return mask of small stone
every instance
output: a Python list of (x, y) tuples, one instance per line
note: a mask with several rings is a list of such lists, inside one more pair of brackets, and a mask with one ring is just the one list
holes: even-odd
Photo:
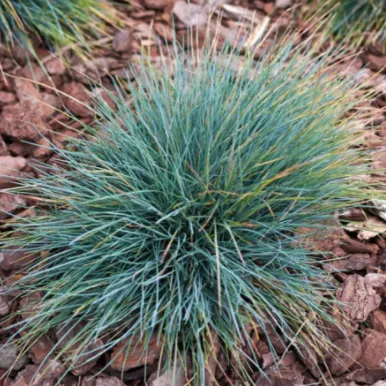
[(2, 105), (13, 103), (16, 101), (16, 96), (15, 94), (10, 92), (0, 91), (0, 104), (4, 104)]
[(113, 42), (113, 49), (117, 52), (126, 52), (130, 50), (132, 44), (133, 34), (132, 36), (132, 31), (129, 29), (125, 29), (123, 30), (118, 32), (115, 36)]
[(26, 366), (28, 362), (28, 357), (25, 355), (19, 356), (19, 351), (17, 347), (14, 343), (2, 343), (0, 350), (0, 368), (8, 370), (12, 368), (14, 370), (20, 370)]

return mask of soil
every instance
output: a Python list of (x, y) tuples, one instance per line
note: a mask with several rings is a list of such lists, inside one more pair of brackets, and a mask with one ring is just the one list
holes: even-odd
[[(228, 2), (221, 0), (195, 0), (191, 2), (168, 0), (140, 0), (126, 14), (125, 27), (120, 31), (112, 31), (111, 37), (95, 48), (92, 59), (85, 62), (70, 54), (67, 59), (70, 65), (65, 65), (62, 60), (42, 46), (35, 46), (43, 68), (19, 46), (12, 49), (0, 48), (0, 210), (4, 213), (34, 216), (33, 202), (17, 195), (1, 192), (24, 176), (37, 176), (36, 161), (54, 165), (57, 161), (50, 146), (65, 147), (69, 138), (81, 135), (81, 122), (92, 124), (93, 117), (89, 109), (95, 95), (101, 95), (108, 103), (112, 103), (104, 89), (114, 91), (112, 78), (124, 80), (131, 76), (128, 63), (135, 64), (135, 60), (144, 48), (150, 52), (153, 64), (157, 65), (163, 46), (160, 39), (172, 40), (172, 14), (175, 18), (175, 29), (177, 38), (183, 39), (189, 26), (205, 31), (209, 12), (223, 13), (220, 35), (223, 40), (230, 40), (239, 26), (240, 15), (248, 19), (268, 20), (274, 31), (284, 30), (292, 22), (303, 28), (306, 24), (300, 19), (294, 21), (287, 8), (295, 3), (290, 0), (262, 1), (235, 0)], [(281, 356), (278, 361), (274, 359), (264, 339), (255, 342), (266, 377), (257, 372), (251, 376), (258, 386), (333, 385), (348, 386), (363, 385), (386, 386), (386, 201), (374, 202), (376, 209), (369, 213), (354, 210), (341, 215), (340, 220), (347, 223), (345, 231), (339, 230), (333, 224), (329, 225), (331, 235), (318, 242), (317, 246), (324, 267), (338, 285), (337, 298), (345, 302), (344, 310), (348, 321), (345, 333), (330, 326), (331, 339), (342, 350), (336, 355), (327, 352), (319, 362), (323, 367), (323, 359), (331, 370), (322, 377), (315, 369), (316, 364), (309, 355), (303, 357), (294, 351), (277, 348)], [(367, 47), (362, 52), (336, 68), (343, 76), (354, 75), (358, 82), (368, 81), (379, 92), (365, 107), (369, 112), (369, 122), (363, 129), (362, 146), (377, 150), (372, 163), (374, 171), (371, 180), (385, 182), (386, 154), (386, 56), (376, 47)], [(110, 358), (102, 357), (86, 364), (81, 364), (61, 381), (62, 385), (101, 386), (144, 385), (145, 381), (152, 386), (171, 385), (171, 374), (157, 374), (157, 362), (161, 352), (156, 341), (151, 341), (147, 358), (138, 359), (141, 355), (140, 345), (126, 357), (118, 355), (106, 370), (94, 377)], [(10, 342), (0, 352), (0, 376), (14, 363), (10, 376), (0, 380), (0, 386), (53, 385), (65, 370), (60, 360), (52, 358), (40, 369), (39, 365), (50, 351), (57, 335), (41, 337), (26, 355), (19, 356), (17, 347)], [(5, 284), (15, 279), (13, 274), (28, 263), (21, 252), (0, 254), (0, 276)], [(216, 375), (216, 380), (208, 380), (207, 386), (239, 384), (237, 378), (229, 369), (226, 375), (217, 368), (223, 357), (219, 351), (218, 362), (211, 363), (211, 372)], [(0, 296), (0, 323), (4, 328), (13, 321), (6, 318), (21, 305), (11, 296)], [(341, 259), (327, 264), (323, 260), (333, 253)], [(6, 214), (0, 214), (0, 223), (4, 227), (11, 218)], [(365, 230), (370, 221), (376, 232)], [(75, 115), (79, 120), (71, 120), (66, 110)], [(241, 34), (249, 34), (248, 29), (241, 25)], [(8, 337), (0, 331), (0, 338), (4, 343)], [(91, 86), (90, 79), (97, 82)]]

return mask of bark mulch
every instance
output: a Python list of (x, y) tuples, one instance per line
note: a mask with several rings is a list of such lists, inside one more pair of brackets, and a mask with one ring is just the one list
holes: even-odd
[[(175, 18), (176, 37), (184, 39), (188, 27), (205, 28), (209, 12), (223, 15), (219, 32), (222, 40), (230, 40), (240, 26), (239, 19), (269, 21), (275, 30), (284, 30), (293, 19), (285, 8), (293, 4), (291, 0), (261, 1), (236, 0), (231, 2), (196, 0), (191, 2), (167, 0), (142, 0), (127, 13), (126, 28), (113, 33), (111, 38), (96, 46), (93, 59), (85, 62), (75, 57), (69, 57), (70, 66), (64, 65), (62, 60), (43, 47), (35, 47), (44, 68), (18, 46), (10, 50), (0, 46), (0, 211), (33, 217), (35, 201), (17, 195), (5, 193), (3, 189), (10, 187), (22, 176), (38, 176), (36, 162), (57, 163), (50, 144), (65, 148), (69, 138), (81, 135), (82, 123), (92, 124), (93, 117), (88, 108), (93, 102), (93, 96), (102, 95), (108, 103), (112, 103), (104, 89), (114, 91), (113, 80), (122, 81), (132, 76), (127, 64), (134, 63), (142, 49), (148, 49), (156, 66), (164, 47), (160, 42), (160, 38), (172, 41), (172, 14)], [(309, 354), (303, 360), (294, 350), (276, 347), (281, 358), (275, 361), (264, 340), (256, 340), (256, 347), (267, 378), (257, 372), (252, 376), (257, 386), (328, 385), (352, 386), (361, 385), (386, 386), (386, 201), (377, 201), (372, 212), (356, 210), (341, 214), (337, 221), (345, 222), (345, 231), (329, 223), (330, 236), (318, 242), (316, 248), (321, 254), (322, 263), (338, 286), (337, 297), (345, 303), (344, 310), (348, 329), (344, 332), (330, 325), (331, 339), (342, 351), (313, 360)], [(373, 175), (368, 179), (385, 182), (386, 154), (386, 56), (375, 47), (369, 47), (363, 53), (336, 67), (342, 75), (354, 76), (358, 82), (367, 82), (380, 92), (365, 108), (369, 111), (369, 123), (363, 129), (362, 146), (377, 150), (372, 161)], [(64, 385), (102, 386), (144, 385), (159, 386), (171, 385), (171, 373), (157, 374), (157, 362), (161, 352), (155, 341), (150, 341), (149, 356), (140, 360), (141, 348), (137, 347), (128, 357), (118, 356), (103, 373), (93, 377), (110, 359), (105, 356), (72, 370), (60, 383)], [(0, 381), (0, 386), (53, 385), (65, 370), (62, 363), (55, 359), (50, 360), (39, 370), (39, 365), (49, 352), (58, 336), (54, 333), (50, 336), (42, 337), (26, 355), (19, 356), (17, 346), (9, 342), (0, 352), (0, 376), (13, 366), (10, 376)], [(15, 279), (13, 275), (28, 263), (20, 251), (15, 253), (0, 253), (0, 276), (5, 286)], [(18, 309), (20, 303), (10, 296), (0, 296), (0, 315), (3, 319)], [(212, 372), (218, 376), (217, 380), (208, 380), (207, 386), (215, 385), (239, 384), (230, 369), (227, 380), (220, 371), (216, 373), (217, 363), (212, 363)], [(317, 361), (323, 369), (323, 360), (329, 367), (331, 374), (325, 373), (323, 378), (315, 369)], [(4, 230), (10, 224), (11, 216), (0, 214), (0, 223)], [(4, 343), (8, 336), (0, 330), (0, 340)], [(0, 319), (3, 328), (13, 321)], [(66, 110), (75, 115), (79, 121), (71, 119)], [(336, 258), (331, 262), (326, 262), (333, 254)], [(248, 33), (247, 29), (241, 26), (242, 33)], [(39, 375), (31, 382), (37, 370)], [(223, 359), (219, 351), (219, 363)], [(374, 231), (368, 232), (369, 225)]]

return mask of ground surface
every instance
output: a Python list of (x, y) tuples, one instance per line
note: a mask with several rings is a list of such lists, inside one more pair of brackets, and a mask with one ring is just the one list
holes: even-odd
[[(269, 21), (276, 30), (285, 29), (292, 20), (286, 9), (292, 0), (262, 1), (249, 1), (196, 0), (189, 5), (183, 1), (175, 3), (170, 0), (140, 0), (126, 16), (126, 28), (122, 31), (112, 31), (111, 39), (104, 39), (93, 51), (94, 58), (86, 64), (75, 58), (70, 58), (71, 70), (45, 48), (37, 46), (38, 55), (45, 67), (45, 72), (32, 58), (26, 59), (25, 51), (17, 47), (10, 51), (0, 47), (0, 67), (3, 74), (0, 78), (0, 174), (17, 178), (26, 175), (36, 175), (36, 161), (43, 161), (53, 165), (56, 161), (50, 148), (50, 142), (39, 134), (31, 123), (37, 125), (45, 136), (57, 146), (66, 146), (67, 138), (79, 135), (80, 124), (61, 112), (63, 105), (83, 122), (92, 123), (93, 117), (85, 105), (92, 105), (92, 95), (104, 94), (103, 87), (113, 90), (111, 75), (123, 80), (131, 74), (126, 70), (128, 62), (134, 63), (142, 48), (148, 49), (156, 66), (163, 45), (159, 46), (160, 37), (172, 40), (171, 14), (176, 17), (177, 38), (185, 36), (187, 27), (194, 25), (205, 30), (208, 12), (223, 13), (222, 26), (218, 32), (224, 40), (231, 39), (235, 30), (240, 26), (239, 20), (242, 15), (246, 20)], [(276, 347), (281, 358), (275, 362), (265, 342), (256, 340), (256, 349), (259, 353), (262, 365), (270, 380), (266, 379), (256, 372), (253, 376), (257, 386), (272, 385), (282, 386), (319, 384), (352, 386), (364, 384), (381, 386), (386, 384), (386, 240), (386, 204), (379, 202), (379, 210), (372, 213), (354, 212), (344, 214), (346, 220), (375, 225), (378, 232), (371, 233), (348, 227), (347, 231), (338, 230), (331, 224), (331, 237), (321, 241), (317, 246), (321, 252), (333, 252), (339, 259), (325, 268), (331, 271), (338, 286), (337, 297), (349, 304), (344, 308), (349, 320), (346, 334), (331, 327), (332, 340), (348, 355), (323, 356), (331, 371), (323, 380), (315, 369), (315, 363), (309, 356), (303, 361), (294, 351)], [(367, 81), (380, 92), (364, 109), (368, 109), (370, 118), (367, 126), (363, 128), (362, 146), (379, 150), (373, 158), (374, 180), (386, 181), (386, 177), (381, 169), (386, 167), (386, 72), (381, 70), (386, 64), (386, 56), (374, 47), (369, 47), (363, 53), (336, 68), (344, 75), (355, 75), (359, 82)], [(144, 377), (151, 386), (171, 385), (169, 374), (157, 375), (156, 361), (159, 356), (159, 350), (155, 342), (151, 346), (147, 369), (138, 362), (140, 347), (126, 359), (118, 356), (113, 365), (95, 378), (91, 378), (108, 360), (107, 356), (79, 368), (60, 381), (63, 385), (101, 386), (144, 385)], [(17, 351), (13, 344), (0, 351), (0, 373), (5, 373), (16, 359), (16, 364), (8, 379), (0, 381), (0, 385), (24, 386), (29, 384), (56, 338), (55, 334), (42, 338), (27, 354), (17, 360)], [(18, 196), (5, 193), (0, 191), (0, 210), (12, 213), (21, 205), (28, 207), (20, 214), (32, 217), (35, 203)], [(46, 371), (40, 370), (41, 376), (35, 379), (34, 385), (53, 385), (63, 372), (61, 361), (53, 359), (47, 365)], [(23, 268), (18, 256), (2, 253), (0, 261), (0, 275), (6, 286), (15, 271)], [(20, 304), (11, 297), (0, 296), (0, 314), (5, 317), (18, 308)], [(230, 370), (229, 378), (219, 375), (217, 380), (208, 381), (208, 385), (237, 383), (237, 379)], [(13, 182), (8, 178), (0, 177), (0, 190), (9, 187)], [(5, 229), (9, 220), (6, 215), (0, 215), (0, 221)], [(100, 83), (100, 87), (90, 84), (89, 78)], [(24, 141), (44, 145), (37, 148)], [(241, 25), (241, 33), (248, 34), (248, 30)], [(0, 332), (0, 337), (4, 342), (8, 337)], [(3, 328), (13, 321), (2, 322)], [(334, 267), (343, 272), (332, 273)], [(295, 24), (305, 26), (300, 19)], [(216, 374), (216, 362), (211, 369)]]

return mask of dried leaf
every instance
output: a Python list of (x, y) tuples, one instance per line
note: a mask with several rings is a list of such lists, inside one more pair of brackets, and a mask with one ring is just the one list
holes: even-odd
[(354, 232), (358, 231), (358, 240), (368, 240), (381, 234), (386, 233), (386, 223), (378, 219), (377, 217), (369, 215), (365, 221), (361, 222), (351, 222), (346, 225), (345, 228), (347, 231)]
[(382, 200), (374, 199), (376, 200), (372, 200), (372, 206), (371, 211), (377, 216), (386, 221), (386, 200)]

